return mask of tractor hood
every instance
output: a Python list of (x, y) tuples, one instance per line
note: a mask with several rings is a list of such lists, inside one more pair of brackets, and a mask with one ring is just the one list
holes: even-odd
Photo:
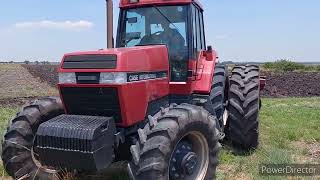
[(63, 73), (64, 72), (139, 72), (162, 71), (168, 71), (169, 69), (168, 51), (165, 45), (155, 45), (153, 46), (145, 46), (125, 48), (120, 48), (101, 50), (96, 51), (78, 52), (65, 54), (60, 65), (59, 72)]
[[(58, 86), (61, 98), (67, 114), (92, 116), (113, 117), (117, 126), (129, 127), (143, 120), (146, 116), (147, 112), (155, 113), (157, 105), (165, 106), (167, 102), (166, 98), (169, 93), (169, 67), (168, 52), (166, 46), (162, 45), (155, 45), (153, 46), (143, 46), (127, 48), (120, 48), (94, 51), (70, 53), (64, 56), (59, 69), (59, 81)], [(150, 102), (155, 102), (149, 106)], [(161, 99), (161, 102), (156, 100)]]

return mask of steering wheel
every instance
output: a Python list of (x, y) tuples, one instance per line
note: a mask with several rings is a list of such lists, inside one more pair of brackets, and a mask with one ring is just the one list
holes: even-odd
[(158, 31), (154, 33), (149, 36), (154, 36), (154, 35), (158, 36), (164, 31)]
[(160, 36), (160, 35), (162, 32), (163, 31), (159, 31), (154, 33), (153, 34), (144, 36), (141, 40), (139, 44), (140, 45), (155, 44), (162, 43)]

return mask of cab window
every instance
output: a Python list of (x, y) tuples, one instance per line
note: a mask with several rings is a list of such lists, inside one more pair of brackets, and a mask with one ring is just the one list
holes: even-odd
[(206, 49), (205, 40), (204, 24), (203, 19), (203, 12), (198, 9), (195, 5), (192, 5), (192, 18), (193, 36), (193, 42), (192, 47), (193, 53), (193, 58), (195, 58), (196, 59), (200, 51)]

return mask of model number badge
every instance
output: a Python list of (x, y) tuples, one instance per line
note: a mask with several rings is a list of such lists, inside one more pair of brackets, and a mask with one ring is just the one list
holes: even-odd
[(151, 80), (161, 78), (166, 78), (167, 76), (167, 72), (165, 71), (161, 71), (159, 72), (145, 72), (133, 73), (129, 73), (127, 77), (128, 81), (129, 82), (142, 81), (147, 80)]

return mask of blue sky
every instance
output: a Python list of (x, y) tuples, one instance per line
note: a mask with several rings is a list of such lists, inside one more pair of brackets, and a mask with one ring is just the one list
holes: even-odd
[[(320, 0), (309, 0), (305, 1), (297, 0), (226, 0), (222, 1), (212, 0), (202, 0), (205, 10), (205, 16), (207, 43), (213, 46), (218, 52), (221, 60), (250, 61), (268, 61), (283, 58), (288, 58), (297, 61), (320, 61)], [(20, 61), (29, 60), (42, 60), (59, 61), (64, 53), (69, 52), (104, 48), (106, 43), (105, 26), (105, 0), (100, 0), (2, 0), (0, 8), (0, 61), (16, 60)], [(118, 8), (118, 0), (115, 0), (115, 7)], [(119, 10), (115, 10), (116, 17)]]

